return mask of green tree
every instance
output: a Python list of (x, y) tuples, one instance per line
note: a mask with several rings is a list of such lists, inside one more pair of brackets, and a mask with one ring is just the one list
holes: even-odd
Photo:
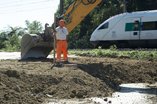
[(9, 26), (8, 29), (0, 33), (0, 49), (4, 49), (8, 51), (16, 51), (20, 50), (20, 37), (23, 36), (26, 32), (24, 28), (18, 27), (13, 27)]
[(152, 10), (153, 10), (157, 9), (157, 5), (156, 7), (157, 3), (157, 0), (126, 0), (127, 2), (127, 10), (128, 12), (139, 11)]
[(7, 36), (6, 32), (2, 31), (1, 33), (0, 31), (0, 49), (5, 48), (4, 42), (7, 40), (6, 36)]
[(27, 29), (30, 34), (36, 34), (41, 33), (43, 28), (41, 23), (37, 21), (35, 21), (31, 22), (27, 20), (25, 21)]
[(35, 33), (33, 34), (40, 33), (42, 31), (42, 27), (41, 23), (37, 21), (33, 21), (32, 23), (27, 20), (26, 19), (26, 24), (27, 28), (18, 27), (14, 27), (10, 26), (5, 30), (0, 32), (0, 49), (2, 49), (6, 51), (19, 51), (21, 47), (20, 46), (21, 37), (27, 33), (26, 30), (28, 30), (28, 32), (32, 34)]

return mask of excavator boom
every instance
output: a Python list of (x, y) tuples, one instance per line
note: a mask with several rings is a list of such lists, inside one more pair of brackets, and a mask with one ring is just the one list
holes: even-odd
[(88, 15), (96, 6), (102, 2), (102, 0), (75, 0), (69, 7), (66, 12), (65, 11), (64, 17), (67, 23), (66, 28), (67, 26), (68, 31), (70, 32), (84, 19), (86, 15)]

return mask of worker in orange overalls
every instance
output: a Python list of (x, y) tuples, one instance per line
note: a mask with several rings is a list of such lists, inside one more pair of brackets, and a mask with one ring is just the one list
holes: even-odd
[(61, 62), (61, 56), (62, 52), (63, 54), (64, 63), (68, 63), (68, 58), (67, 53), (68, 55), (67, 48), (68, 45), (67, 44), (67, 39), (68, 31), (66, 27), (65, 26), (65, 22), (62, 18), (59, 22), (59, 25), (56, 29), (56, 34), (55, 32), (56, 36), (56, 45), (57, 59), (56, 61), (59, 65)]

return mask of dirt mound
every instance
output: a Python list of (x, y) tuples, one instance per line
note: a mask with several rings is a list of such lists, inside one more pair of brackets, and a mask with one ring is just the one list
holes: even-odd
[(55, 85), (59, 83), (59, 80), (57, 78), (53, 78), (53, 77), (49, 75), (50, 76), (40, 75), (29, 75), (24, 72), (19, 71), (19, 72), (15, 70), (8, 70), (4, 71), (0, 71), (0, 103), (3, 104), (7, 104), (11, 102), (16, 104), (39, 104), (44, 100), (42, 99), (44, 96), (43, 92), (48, 86), (52, 85)]
[[(64, 70), (61, 76), (61, 80), (59, 84), (50, 86), (49, 88), (45, 90), (45, 93), (47, 93), (53, 96), (53, 97), (62, 98), (74, 98), (74, 97), (78, 98), (82, 98), (94, 96), (104, 96), (108, 95), (108, 91), (111, 88), (105, 87), (107, 85), (100, 80), (91, 76), (87, 73), (85, 73), (82, 71), (78, 69), (72, 70), (67, 70), (69, 69), (65, 70)], [(61, 72), (60, 70), (59, 73)], [(59, 77), (58, 75), (57, 77)], [(103, 92), (105, 93), (102, 93)]]
[(143, 82), (152, 83), (157, 82), (157, 63), (149, 61), (143, 61), (123, 59), (100, 58), (82, 57), (83, 58), (71, 59), (70, 58), (70, 62), (77, 63), (77, 67), (65, 67), (59, 68), (55, 67), (52, 69), (50, 69), (52, 65), (51, 60), (37, 61), (38, 60), (32, 61), (10, 61), (8, 60), (4, 61), (0, 61), (0, 104), (40, 104), (44, 101), (44, 99), (49, 97), (56, 98), (82, 98), (91, 97), (106, 96), (111, 95), (112, 92), (119, 89), (118, 85), (122, 83), (134, 83), (138, 82), (142, 83)]

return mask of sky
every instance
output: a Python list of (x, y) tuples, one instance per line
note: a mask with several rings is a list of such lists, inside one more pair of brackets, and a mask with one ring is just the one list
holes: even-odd
[(54, 19), (54, 14), (58, 8), (60, 0), (0, 0), (0, 30), (4, 30), (10, 26), (14, 27), (18, 26), (21, 27), (25, 27), (25, 20), (29, 20), (31, 22), (35, 20), (41, 22), (44, 27), (45, 22), (46, 23), (49, 23), (51, 25), (53, 23)]

